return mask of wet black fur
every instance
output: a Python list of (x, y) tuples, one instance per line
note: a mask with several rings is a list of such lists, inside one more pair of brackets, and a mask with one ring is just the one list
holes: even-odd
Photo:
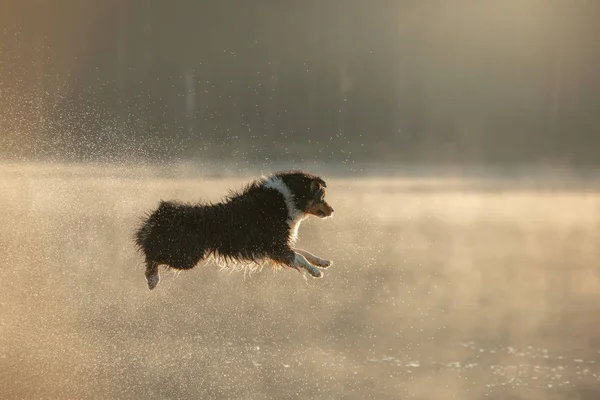
[[(287, 222), (288, 214), (284, 196), (278, 190), (262, 187), (266, 179), (251, 182), (240, 192), (233, 192), (218, 204), (208, 203), (190, 204), (172, 201), (161, 201), (158, 208), (145, 218), (135, 235), (135, 242), (145, 256), (147, 272), (162, 264), (181, 270), (191, 269), (203, 259), (212, 254), (226, 260), (257, 261), (268, 258), (286, 265), (293, 260), (294, 254), (290, 246), (290, 227)], [(316, 176), (296, 171), (274, 174), (282, 178), (294, 196), (297, 210), (304, 211), (314, 194), (311, 189), (311, 182), (316, 179), (325, 186), (325, 182)]]

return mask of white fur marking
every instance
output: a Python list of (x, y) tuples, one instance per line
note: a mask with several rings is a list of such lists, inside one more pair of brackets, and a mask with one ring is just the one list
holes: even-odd
[(298, 230), (302, 221), (306, 216), (303, 212), (297, 209), (294, 200), (294, 196), (289, 188), (285, 183), (281, 177), (273, 176), (266, 180), (264, 186), (278, 191), (284, 198), (288, 212), (288, 217), (287, 222), (290, 227), (289, 243), (293, 244), (296, 242), (298, 235)]
[(264, 187), (276, 190), (281, 193), (284, 198), (288, 212), (288, 217), (287, 222), (290, 227), (290, 235), (289, 239), (292, 244), (297, 240), (299, 225), (306, 216), (303, 212), (297, 209), (294, 200), (294, 195), (281, 177), (273, 176), (267, 179), (264, 184)]
[(289, 188), (285, 183), (282, 178), (277, 176), (273, 176), (266, 180), (264, 186), (267, 188), (275, 189), (282, 194), (285, 200), (288, 211), (288, 223), (298, 220), (302, 216), (302, 212), (296, 208), (294, 201), (294, 196)]
[(299, 218), (295, 221), (290, 222), (289, 220), (288, 223), (290, 226), (290, 231), (289, 242), (293, 245), (296, 241), (298, 237), (298, 231), (301, 223), (306, 217), (304, 216), (300, 218)]

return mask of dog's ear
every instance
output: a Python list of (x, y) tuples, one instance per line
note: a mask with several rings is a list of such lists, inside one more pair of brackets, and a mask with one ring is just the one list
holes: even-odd
[(316, 191), (320, 188), (323, 187), (325, 188), (326, 186), (325, 181), (320, 178), (316, 178), (311, 181), (311, 189), (312, 191)]

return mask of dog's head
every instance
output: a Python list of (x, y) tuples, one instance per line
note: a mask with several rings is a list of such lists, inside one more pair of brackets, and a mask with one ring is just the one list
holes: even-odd
[(293, 195), (295, 205), (297, 209), (304, 213), (323, 218), (329, 217), (333, 214), (334, 210), (325, 200), (326, 190), (326, 184), (324, 180), (317, 176), (299, 171), (292, 171), (277, 174), (289, 189)]

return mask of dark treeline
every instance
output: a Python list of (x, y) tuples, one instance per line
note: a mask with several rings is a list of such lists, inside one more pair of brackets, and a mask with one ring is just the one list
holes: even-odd
[(570, 164), (597, 163), (600, 146), (600, 2), (578, 0), (436, 1), (349, 0), (281, 1), (38, 0), (34, 1), (4, 0), (0, 5), (0, 155), (11, 158), (78, 159), (189, 159), (230, 157), (336, 161), (376, 160), (388, 162), (536, 162)]

